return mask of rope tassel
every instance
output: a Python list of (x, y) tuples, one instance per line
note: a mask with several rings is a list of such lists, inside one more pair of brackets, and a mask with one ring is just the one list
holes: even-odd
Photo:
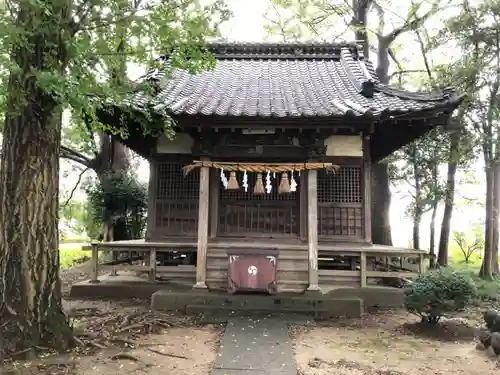
[(278, 188), (278, 194), (286, 193), (290, 193), (290, 185), (288, 175), (285, 171), (283, 174), (282, 172), (280, 184)]
[(257, 176), (256, 184), (255, 184), (253, 193), (256, 194), (264, 194), (265, 192), (263, 181), (263, 177), (262, 173), (258, 173)]
[(239, 185), (236, 176), (236, 172), (232, 171), (230, 173), (230, 177), (228, 181), (228, 184), (227, 189), (230, 190), (237, 190), (239, 189)]

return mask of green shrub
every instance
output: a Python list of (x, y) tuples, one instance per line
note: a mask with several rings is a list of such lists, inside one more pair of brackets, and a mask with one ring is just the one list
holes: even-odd
[(477, 289), (472, 279), (466, 274), (443, 268), (430, 271), (422, 275), (406, 288), (405, 293), (405, 307), (409, 312), (421, 317), (422, 321), (432, 324), (437, 324), (444, 314), (463, 310), (467, 306), (472, 304), (477, 296)]
[(139, 182), (135, 176), (128, 175), (126, 176), (112, 176), (105, 179), (101, 182), (97, 181), (93, 181), (87, 185), (86, 190), (88, 201), (87, 209), (89, 213), (86, 230), (90, 238), (97, 238), (99, 232), (102, 233), (103, 223), (111, 223), (114, 228), (114, 240), (138, 239), (143, 237), (146, 225), (147, 203), (147, 186)]

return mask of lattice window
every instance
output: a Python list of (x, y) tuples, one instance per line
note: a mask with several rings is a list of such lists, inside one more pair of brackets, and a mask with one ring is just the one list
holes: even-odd
[[(297, 236), (299, 229), (299, 193), (302, 183), (299, 174), (294, 172), (294, 178), (298, 185), (296, 192), (278, 194), (278, 189), (281, 179), (281, 174), (277, 173), (275, 178), (271, 175), (272, 191), (268, 194), (254, 194), (253, 190), (257, 179), (257, 173), (247, 173), (248, 189), (246, 193), (243, 187), (243, 172), (237, 172), (237, 178), (240, 188), (236, 190), (226, 190), (219, 179), (220, 186), (219, 219), (218, 232), (222, 235), (243, 235), (272, 236), (276, 235), (287, 236)], [(263, 185), (266, 186), (266, 174), (263, 174)], [(227, 172), (225, 176), (229, 179)]]
[(171, 162), (163, 162), (158, 164), (157, 187), (157, 200), (199, 200), (199, 169), (197, 168), (192, 171), (185, 177), (182, 169), (184, 165), (183, 163)]
[(329, 174), (322, 170), (318, 171), (318, 232), (319, 236), (335, 236), (360, 238), (363, 234), (361, 176), (361, 166), (343, 166), (334, 175)]
[(363, 234), (362, 207), (325, 206), (327, 207), (319, 207), (318, 212), (318, 234), (321, 236), (332, 236), (355, 237), (361, 237)]
[(330, 174), (323, 170), (318, 170), (318, 202), (323, 203), (362, 203), (361, 184), (361, 167), (357, 166), (344, 166), (334, 174)]
[(194, 234), (197, 232), (199, 191), (199, 169), (195, 169), (185, 177), (181, 168), (185, 165), (179, 162), (163, 162), (158, 164), (157, 174), (156, 195), (156, 207), (155, 226), (161, 230), (161, 233), (178, 235), (189, 234)]

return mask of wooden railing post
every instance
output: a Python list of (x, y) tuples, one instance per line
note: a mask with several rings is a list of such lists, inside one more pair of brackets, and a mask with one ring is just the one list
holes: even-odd
[(317, 193), (317, 170), (309, 170), (307, 173), (307, 196), (308, 218), (307, 222), (308, 226), (308, 250), (309, 272), (309, 285), (307, 291), (310, 292), (320, 292), (318, 273), (318, 216)]
[(152, 247), (154, 248), (150, 248), (149, 261), (149, 281), (151, 282), (155, 282), (156, 280), (156, 248)]
[(424, 254), (422, 253), (420, 254), (419, 255), (419, 273), (422, 274), (426, 272), (426, 258)]
[(193, 288), (200, 290), (207, 290), (206, 279), (206, 265), (208, 244), (209, 212), (209, 181), (210, 177), (209, 168), (203, 165), (200, 169), (199, 205), (198, 230), (197, 255), (196, 282)]
[(361, 252), (360, 255), (360, 285), (362, 288), (367, 286), (367, 261), (366, 254), (365, 252)]
[(98, 250), (99, 252), (98, 245), (96, 244), (92, 244), (92, 251), (91, 268), (90, 277), (91, 275), (90, 283), (99, 283), (98, 276), (98, 265), (99, 257)]

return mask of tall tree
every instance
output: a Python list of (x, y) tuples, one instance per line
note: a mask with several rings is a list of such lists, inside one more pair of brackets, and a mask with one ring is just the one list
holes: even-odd
[[(387, 27), (388, 15), (394, 16), (394, 12), (390, 9), (392, 5), (390, 1), (356, 0), (342, 2), (318, 0), (313, 1), (303, 0), (271, 0), (272, 6), (272, 14), (267, 17), (272, 20), (267, 29), (272, 33), (283, 35), (290, 40), (290, 35), (295, 39), (310, 35), (324, 39), (327, 35), (329, 40), (343, 37), (347, 31), (354, 31), (356, 40), (363, 45), (365, 56), (373, 52), (376, 56), (377, 66), (376, 70), (380, 81), (385, 84), (389, 83), (391, 59), (396, 65), (400, 71), (401, 66), (392, 47), (395, 41), (404, 34), (418, 29), (432, 16), (436, 14), (445, 1), (434, 0), (430, 1), (410, 2), (406, 13), (395, 17), (399, 26), (392, 28)], [(391, 198), (388, 167), (386, 161), (372, 165), (372, 242), (379, 244), (392, 245), (390, 222), (390, 204)], [(369, 24), (369, 13), (374, 13), (375, 19), (374, 25)], [(334, 27), (340, 24), (346, 27)]]
[(411, 202), (407, 210), (413, 221), (413, 247), (417, 249), (421, 249), (420, 236), (421, 223), (424, 214), (432, 210), (432, 217), (430, 225), (430, 240), (429, 249), (431, 257), (431, 264), (435, 259), (434, 234), (436, 212), (438, 203), (441, 201), (444, 189), (442, 185), (438, 170), (440, 165), (446, 161), (447, 151), (446, 147), (448, 134), (440, 129), (435, 129), (420, 139), (404, 147), (393, 155), (393, 159), (397, 160), (397, 166), (391, 167), (391, 180), (399, 185), (408, 187), (408, 193), (411, 198)]
[(448, 20), (439, 37), (443, 41), (449, 41), (463, 51), (449, 67), (454, 80), (460, 82), (469, 94), (469, 105), (464, 110), (464, 125), (470, 127), (472, 134), (476, 136), (479, 148), (484, 161), (486, 178), (486, 192), (484, 256), (480, 276), (486, 279), (491, 279), (494, 273), (498, 273), (498, 200), (496, 190), (500, 188), (497, 184), (497, 164), (500, 159), (500, 128), (498, 111), (500, 88), (500, 1), (494, 0), (485, 2), (471, 4), (467, 1), (463, 1), (459, 14)]
[[(212, 61), (204, 47), (204, 39), (217, 35), (217, 25), (228, 15), (221, 1), (207, 2), (202, 7), (197, 1), (182, 0), (163, 2), (145, 2), (137, 6), (125, 0), (95, 0), (13, 1), (7, 0), (0, 16), (0, 75), (0, 91), (0, 97), (5, 99), (1, 104), (5, 110), (0, 177), (0, 314), (1, 339), (7, 341), (0, 350), (3, 357), (15, 351), (43, 347), (63, 349), (73, 344), (73, 335), (63, 312), (58, 274), (59, 259), (58, 244), (58, 203), (59, 157), (61, 149), (61, 115), (64, 109), (71, 109), (75, 122), (84, 116), (84, 123), (94, 128), (126, 136), (126, 125), (121, 123), (106, 126), (97, 121), (97, 111), (110, 101), (121, 103), (131, 87), (126, 81), (119, 85), (110, 78), (114, 68), (123, 63), (122, 55), (127, 56), (127, 63), (144, 63), (150, 61), (152, 51), (167, 53), (170, 57), (171, 66), (195, 70), (210, 67)], [(118, 26), (123, 27), (129, 37), (121, 55), (116, 53), (115, 34)]]

